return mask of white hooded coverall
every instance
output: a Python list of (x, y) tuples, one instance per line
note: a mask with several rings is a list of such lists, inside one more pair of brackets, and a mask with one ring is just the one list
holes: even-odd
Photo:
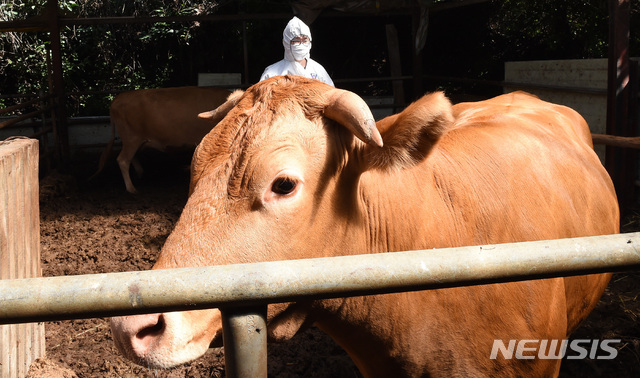
[[(319, 80), (333, 86), (335, 85), (329, 75), (322, 65), (311, 59), (308, 51), (304, 57), (296, 57), (300, 60), (305, 59), (307, 60), (306, 68), (296, 61), (291, 50), (291, 40), (296, 37), (304, 35), (308, 37), (311, 43), (311, 35), (309, 27), (297, 17), (293, 17), (289, 22), (283, 32), (284, 59), (269, 66), (265, 69), (259, 81), (261, 81), (274, 76), (290, 74), (291, 75), (296, 75)], [(309, 42), (309, 51), (311, 46)]]

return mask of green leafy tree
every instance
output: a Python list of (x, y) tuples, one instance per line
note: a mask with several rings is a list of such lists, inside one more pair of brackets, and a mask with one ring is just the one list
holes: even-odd
[[(195, 84), (198, 72), (244, 72), (244, 43), (248, 44), (248, 83), (255, 82), (266, 66), (282, 58), (280, 39), (286, 19), (265, 19), (242, 22), (116, 23), (62, 27), (61, 34), (65, 88), (67, 93), (74, 93), (68, 115), (87, 115), (106, 114), (112, 95), (95, 96), (79, 95), (79, 91), (135, 89)], [(608, 45), (608, 0), (495, 0), (490, 2), (433, 13), (430, 20), (428, 38), (423, 57), (423, 72), (434, 75), (502, 80), (504, 62), (510, 60), (606, 58)], [(403, 57), (411, 56), (411, 25), (406, 16), (382, 15), (375, 17), (351, 18), (318, 18), (311, 27), (314, 34), (313, 57), (322, 63), (335, 78), (389, 76), (385, 24), (394, 23), (400, 34), (400, 47)], [(221, 0), (215, 1), (177, 0), (59, 0), (59, 13), (65, 17), (165, 16), (211, 14), (290, 13), (290, 0)], [(0, 94), (16, 93), (33, 94), (47, 88), (47, 60), (50, 34), (44, 32), (0, 33)], [(43, 14), (46, 0), (0, 0), (0, 20), (28, 19)], [(632, 26), (640, 24), (639, 2), (631, 2), (631, 56), (639, 56), (640, 41)], [(377, 82), (366, 88), (348, 83), (348, 88), (363, 94), (389, 93), (388, 84)], [(403, 73), (412, 72), (411, 59), (403, 59)], [(467, 86), (455, 90), (468, 91)]]
[[(63, 74), (66, 92), (118, 89), (136, 89), (169, 85), (180, 64), (176, 61), (177, 51), (189, 45), (197, 34), (201, 25), (195, 22), (185, 23), (103, 24), (87, 26), (64, 26), (60, 32), (63, 60)], [(47, 70), (47, 57), (49, 49), (49, 32), (8, 32), (0, 35), (0, 86), (2, 94), (13, 93), (35, 93), (48, 87)], [(162, 0), (140, 1), (117, 0), (108, 2), (92, 0), (59, 0), (59, 14), (65, 17), (167, 16), (191, 15), (215, 11), (218, 2), (180, 1)], [(23, 20), (42, 15), (46, 1), (22, 0), (0, 0), (0, 20)], [(81, 95), (74, 95), (69, 114), (94, 114), (105, 111), (112, 96), (101, 97)]]
[(495, 15), (491, 18), (490, 27), (492, 34), (492, 41), (498, 46), (504, 46), (501, 56), (506, 60), (513, 59), (574, 59), (606, 57), (608, 44), (608, 1), (598, 0), (540, 0), (536, 1), (516, 0), (504, 0), (499, 2)]

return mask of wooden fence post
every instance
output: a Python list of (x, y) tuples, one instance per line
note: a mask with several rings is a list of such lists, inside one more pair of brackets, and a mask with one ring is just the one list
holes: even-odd
[[(41, 276), (40, 260), (38, 163), (39, 157), (38, 140), (22, 138), (5, 141), (0, 141), (0, 279), (28, 278)], [(30, 323), (27, 324), (0, 325), (0, 377), (25, 377), (32, 361), (45, 355), (44, 323)]]

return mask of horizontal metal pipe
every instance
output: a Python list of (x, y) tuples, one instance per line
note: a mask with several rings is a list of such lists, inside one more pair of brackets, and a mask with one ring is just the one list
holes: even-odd
[(8, 280), (0, 280), (0, 324), (109, 316), (194, 309), (259, 305), (300, 300), (375, 294), (403, 291), (430, 289), (592, 273), (640, 269), (640, 233), (605, 236), (431, 250), (387, 253), (191, 268)]

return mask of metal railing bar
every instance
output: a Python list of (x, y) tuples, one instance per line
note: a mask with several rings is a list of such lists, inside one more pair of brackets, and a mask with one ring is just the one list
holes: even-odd
[(225, 375), (230, 378), (241, 377), (267, 377), (267, 306), (263, 305), (255, 308), (223, 309), (221, 311), (225, 357)]
[(594, 273), (640, 269), (640, 232), (605, 236), (415, 251), (386, 253), (190, 268), (5, 280), (0, 280), (0, 324), (111, 316), (210, 308), (224, 308), (265, 305), (272, 303), (443, 288)]

